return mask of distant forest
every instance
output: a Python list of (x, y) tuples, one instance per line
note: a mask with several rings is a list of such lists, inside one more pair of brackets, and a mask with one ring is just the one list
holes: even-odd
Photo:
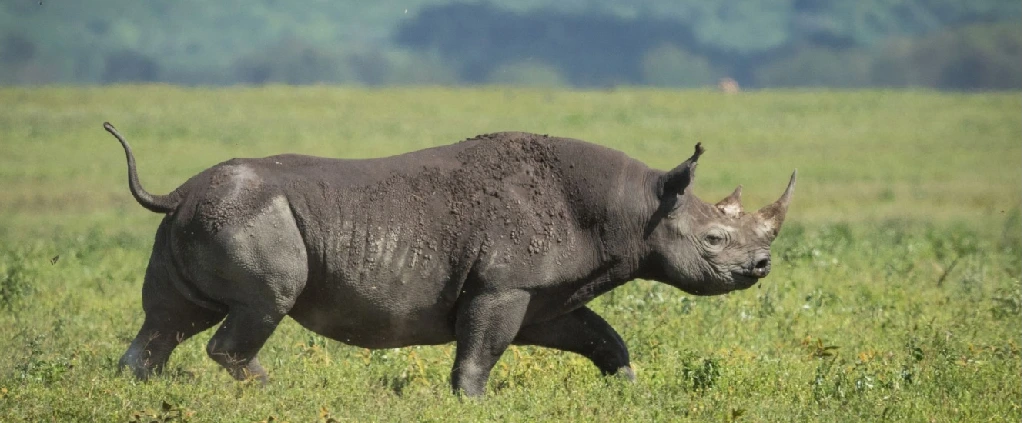
[(137, 82), (160, 82), (191, 85), (280, 84), (443, 85), (484, 84), (594, 88), (630, 85), (669, 87), (706, 87), (730, 77), (746, 88), (781, 87), (924, 87), (955, 90), (1021, 89), (1021, 2), (1002, 0), (860, 0), (856, 1), (788, 0), (773, 2), (742, 0), (711, 2), (700, 0), (567, 0), (558, 3), (526, 0), (497, 3), (432, 0), (358, 2), (354, 1), (288, 2), (281, 0), (202, 2), (191, 0), (96, 0), (85, 2), (6, 0), (0, 4), (0, 84), (99, 84)]

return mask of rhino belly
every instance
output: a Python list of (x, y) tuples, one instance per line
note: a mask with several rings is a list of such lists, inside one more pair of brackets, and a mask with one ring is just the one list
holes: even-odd
[(437, 278), (411, 280), (384, 272), (380, 277), (367, 277), (363, 272), (353, 272), (364, 275), (363, 279), (349, 275), (308, 285), (297, 301), (289, 315), (303, 326), (319, 334), (347, 344), (368, 348), (393, 348), (414, 345), (432, 345), (448, 343), (454, 340), (454, 325), (453, 312), (455, 299), (444, 292), (444, 283)]

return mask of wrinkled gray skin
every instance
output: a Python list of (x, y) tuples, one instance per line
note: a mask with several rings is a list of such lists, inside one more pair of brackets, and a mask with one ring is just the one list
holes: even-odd
[(795, 178), (778, 201), (750, 215), (741, 211), (738, 191), (713, 206), (690, 193), (696, 164), (703, 148), (670, 172), (657, 171), (617, 151), (576, 140), (523, 133), (500, 133), (480, 136), (458, 143), (381, 159), (344, 160), (292, 155), (230, 160), (203, 171), (166, 196), (151, 195), (140, 187), (130, 147), (110, 124), (103, 125), (123, 144), (129, 164), (129, 187), (141, 206), (166, 215), (158, 229), (143, 286), (144, 325), (119, 362), (142, 379), (163, 368), (176, 345), (221, 321), (206, 351), (236, 379), (268, 379), (256, 355), (285, 315), (318, 334), (366, 349), (456, 342), (456, 356), (451, 376), (453, 390), (472, 396), (483, 395), (490, 370), (509, 345), (535, 345), (578, 353), (588, 358), (604, 373), (634, 378), (626, 345), (612, 327), (585, 305), (597, 296), (636, 278), (661, 281), (696, 295), (715, 295), (748, 288), (770, 272), (769, 247), (783, 221)]

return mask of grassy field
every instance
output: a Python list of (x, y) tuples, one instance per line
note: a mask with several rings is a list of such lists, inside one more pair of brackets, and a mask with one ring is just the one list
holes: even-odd
[[(728, 97), (719, 93), (636, 90), (581, 92), (504, 89), (348, 89), (331, 87), (190, 89), (157, 86), (105, 88), (2, 88), (0, 99), (0, 421), (663, 421), (1017, 421), (1021, 415), (1021, 96), (1010, 94), (944, 94), (928, 92), (753, 92)], [(286, 320), (261, 352), (272, 379), (266, 387), (236, 382), (204, 354), (208, 331), (178, 347), (164, 375), (144, 383), (116, 373), (116, 362), (141, 324), (140, 286), (159, 216), (138, 207), (127, 191), (123, 150), (100, 126), (108, 119), (133, 143), (143, 182), (151, 192), (166, 193), (200, 170), (227, 159), (290, 152), (352, 158), (382, 156), (453, 142), (484, 132), (520, 130), (580, 138), (616, 148), (664, 170), (687, 158), (697, 140), (706, 146), (695, 193), (715, 202), (742, 182), (748, 209), (776, 199), (793, 167), (800, 169), (800, 182), (784, 229), (774, 246), (775, 271), (756, 288), (719, 297), (697, 298), (659, 284), (638, 280), (596, 300), (592, 307), (618, 329), (630, 347), (638, 377), (636, 384), (601, 377), (586, 358), (550, 350), (512, 347), (494, 369), (486, 400), (462, 401), (448, 393), (453, 346), (370, 351), (324, 339)]]

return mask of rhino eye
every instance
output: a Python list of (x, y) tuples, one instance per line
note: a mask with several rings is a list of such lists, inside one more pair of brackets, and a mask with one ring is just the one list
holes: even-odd
[(723, 235), (715, 233), (710, 233), (705, 235), (705, 242), (712, 246), (719, 246), (725, 242), (725, 238)]

